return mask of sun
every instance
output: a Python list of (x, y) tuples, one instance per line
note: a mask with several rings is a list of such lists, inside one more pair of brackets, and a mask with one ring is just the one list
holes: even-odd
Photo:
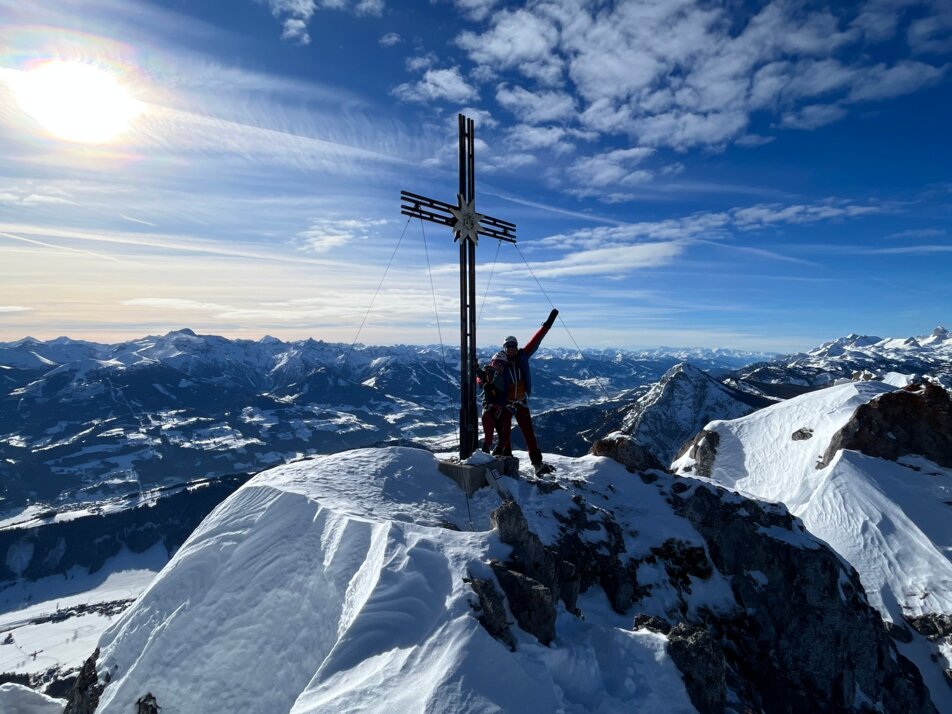
[(143, 103), (136, 100), (115, 74), (94, 64), (77, 61), (49, 60), (17, 75), (11, 83), (15, 97), (21, 108), (52, 134), (62, 140), (83, 143), (103, 143), (111, 141), (128, 131), (133, 121), (144, 109)]

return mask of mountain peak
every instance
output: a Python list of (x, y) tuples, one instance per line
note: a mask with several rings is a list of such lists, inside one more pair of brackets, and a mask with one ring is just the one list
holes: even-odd
[(932, 331), (931, 336), (939, 338), (947, 338), (949, 335), (949, 331), (942, 326), (938, 326)]

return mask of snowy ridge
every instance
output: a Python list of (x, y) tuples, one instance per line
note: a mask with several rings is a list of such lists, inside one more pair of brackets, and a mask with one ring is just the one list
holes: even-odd
[[(952, 500), (952, 472), (921, 458), (904, 457), (897, 463), (841, 449), (825, 468), (817, 468), (834, 435), (845, 425), (858, 407), (896, 388), (881, 382), (860, 382), (840, 385), (805, 394), (732, 421), (713, 421), (704, 428), (719, 437), (709, 474), (715, 482), (760, 499), (784, 503), (792, 513), (801, 518), (809, 531), (827, 542), (857, 569), (871, 603), (885, 619), (905, 628), (905, 619), (931, 613), (952, 614), (952, 526), (948, 502)], [(942, 711), (952, 711), (948, 688), (934, 665), (929, 665), (928, 647), (918, 640), (906, 654), (917, 662), (933, 693), (933, 698)], [(694, 474), (699, 466), (688, 452), (672, 465), (678, 473)]]
[[(676, 666), (665, 655), (665, 637), (648, 631), (631, 631), (630, 620), (611, 613), (601, 594), (584, 603), (586, 622), (562, 610), (558, 624), (566, 639), (549, 649), (519, 630), (519, 649), (511, 655), (475, 621), (470, 603), (474, 596), (465, 576), (490, 577), (486, 556), (505, 557), (508, 550), (489, 529), (488, 512), (500, 504), (495, 493), (483, 488), (472, 500), (473, 519), (487, 530), (460, 532), (439, 526), (448, 522), (466, 526), (466, 500), (454, 484), (436, 471), (436, 459), (426, 452), (398, 448), (350, 452), (281, 467), (260, 474), (212, 513), (124, 617), (102, 637), (98, 671), (112, 676), (97, 712), (127, 712), (145, 691), (151, 691), (165, 711), (201, 711), (212, 705), (222, 711), (268, 712), (355, 711), (383, 712), (406, 711), (614, 711), (633, 704), (649, 711), (693, 712)], [(620, 479), (627, 475), (619, 464), (585, 458), (574, 476)], [(526, 482), (510, 482), (533, 514), (532, 498)], [(725, 598), (723, 589), (696, 599), (715, 607)], [(637, 508), (663, 519), (662, 499)]]
[(868, 372), (871, 377), (880, 378), (890, 372), (928, 376), (942, 384), (948, 389), (952, 388), (952, 335), (942, 326), (936, 328), (928, 335), (904, 338), (882, 338), (875, 336), (852, 334), (827, 342), (808, 352), (784, 357), (742, 368), (733, 373), (732, 377), (742, 389), (745, 382), (772, 384), (790, 384), (811, 387), (827, 386), (842, 378), (850, 378), (857, 373)]

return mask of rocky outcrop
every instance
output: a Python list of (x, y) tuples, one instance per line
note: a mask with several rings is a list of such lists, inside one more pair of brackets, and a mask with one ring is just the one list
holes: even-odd
[(94, 714), (105, 686), (99, 682), (96, 665), (100, 652), (98, 647), (91, 656), (84, 663), (73, 689), (69, 696), (64, 714)]
[[(676, 511), (688, 519), (706, 540), (712, 564), (730, 580), (739, 610), (734, 618), (707, 618), (709, 628), (720, 640), (725, 655), (727, 684), (755, 710), (781, 712), (853, 710), (857, 689), (889, 711), (935, 712), (918, 670), (896, 650), (878, 612), (867, 603), (857, 572), (827, 547), (811, 537), (783, 507), (746, 500), (726, 491), (702, 485), (672, 500)], [(692, 699), (699, 710), (705, 702)]]
[(725, 711), (727, 690), (726, 685), (727, 666), (721, 642), (711, 631), (705, 627), (682, 623), (669, 632), (668, 653), (683, 674), (686, 687), (692, 702), (701, 714), (718, 714)]
[(720, 435), (715, 431), (702, 430), (695, 437), (683, 450), (678, 458), (685, 454), (694, 461), (693, 465), (685, 466), (684, 471), (707, 478), (712, 476), (714, 462), (720, 441)]
[(603, 438), (597, 439), (593, 444), (589, 453), (598, 456), (605, 456), (625, 465), (630, 472), (665, 468), (658, 459), (645, 447), (629, 436), (619, 432), (615, 432)]
[(834, 436), (822, 459), (817, 464), (818, 470), (827, 467), (840, 449), (856, 450), (874, 457), (895, 460), (904, 455), (920, 455), (944, 467), (952, 468), (952, 400), (946, 390), (928, 381), (882, 395), (858, 407), (852, 417)]
[[(637, 613), (633, 626), (660, 632), (668, 638), (668, 652), (681, 671), (692, 703), (700, 712), (751, 711), (784, 714), (806, 711), (853, 712), (858, 691), (888, 711), (931, 713), (935, 711), (917, 668), (900, 655), (878, 612), (868, 605), (857, 573), (824, 544), (814, 539), (782, 505), (760, 503), (697, 481), (656, 472), (641, 475), (644, 482), (661, 491), (676, 514), (690, 522), (702, 540), (695, 543), (672, 537), (633, 558), (610, 505), (596, 506), (576, 491), (571, 509), (556, 516), (562, 527), (557, 541), (547, 546), (530, 528), (518, 504), (508, 501), (491, 515), (502, 541), (514, 547), (510, 560), (491, 565), (517, 624), (547, 645), (555, 636), (555, 609), (560, 600), (574, 613), (578, 593), (601, 586), (615, 611), (628, 614), (642, 602), (665, 603), (664, 614)], [(715, 577), (728, 584), (735, 607), (719, 612), (689, 606), (693, 589)]]
[(510, 651), (514, 651), (516, 647), (515, 641), (511, 631), (503, 599), (493, 580), (470, 577), (468, 581), (477, 597), (477, 602), (472, 604), (473, 609), (478, 613), (477, 619), (490, 635), (507, 646)]

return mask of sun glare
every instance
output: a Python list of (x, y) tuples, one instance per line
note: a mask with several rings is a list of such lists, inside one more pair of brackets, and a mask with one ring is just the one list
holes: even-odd
[(17, 76), (12, 83), (15, 97), (21, 108), (58, 139), (82, 143), (103, 143), (115, 139), (128, 130), (133, 120), (142, 112), (144, 105), (135, 99), (114, 74), (98, 66), (84, 62), (52, 60), (43, 63)]

